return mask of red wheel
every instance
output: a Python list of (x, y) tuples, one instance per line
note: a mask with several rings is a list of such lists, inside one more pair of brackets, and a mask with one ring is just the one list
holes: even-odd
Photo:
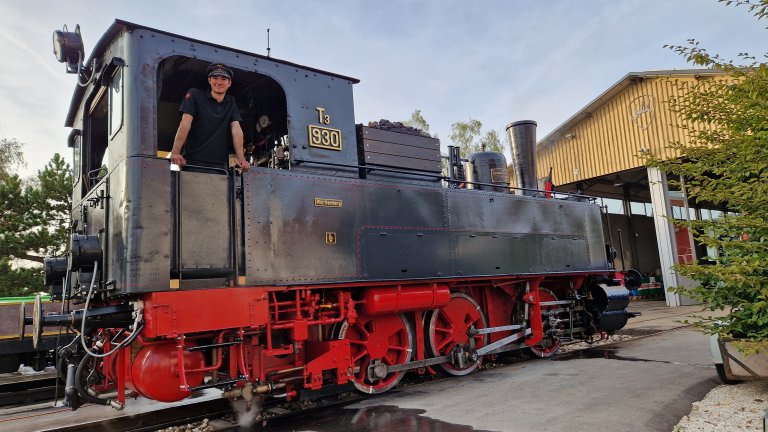
[[(535, 357), (548, 358), (554, 355), (560, 347), (560, 341), (554, 336), (548, 333), (550, 329), (548, 323), (550, 311), (562, 307), (559, 305), (549, 305), (545, 306), (541, 306), (542, 319), (544, 326), (544, 337), (537, 345), (530, 347), (530, 351)], [(554, 293), (548, 289), (544, 288), (539, 288), (539, 302), (545, 302), (556, 301), (558, 300)]]
[(349, 340), (355, 369), (355, 373), (351, 380), (359, 391), (371, 394), (383, 393), (396, 385), (401, 379), (405, 372), (395, 372), (388, 374), (382, 378), (372, 377), (368, 372), (369, 366), (381, 363), (389, 366), (406, 363), (411, 360), (413, 339), (412, 330), (406, 319), (402, 314), (373, 317), (360, 315), (353, 325), (349, 325), (345, 322), (340, 328), (338, 338)]
[[(477, 335), (471, 338), (468, 335), (468, 331), (473, 325), (475, 329), (481, 329), (487, 327), (487, 321), (478, 303), (470, 296), (460, 293), (452, 293), (450, 302), (441, 309), (437, 309), (431, 312), (427, 319), (427, 348), (431, 356), (443, 356), (450, 355), (456, 345), (463, 346), (467, 350), (473, 350), (484, 346), (487, 342), (487, 335)], [(465, 375), (471, 373), (480, 365), (482, 358), (469, 362), (465, 366), (460, 368), (450, 363), (442, 363), (438, 365), (450, 375)], [(470, 347), (472, 341), (474, 347)]]

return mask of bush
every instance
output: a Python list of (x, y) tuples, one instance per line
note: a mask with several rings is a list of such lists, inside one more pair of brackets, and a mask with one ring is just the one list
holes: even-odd
[[(746, 54), (740, 54), (741, 66), (711, 55), (694, 40), (689, 40), (687, 45), (667, 47), (684, 56), (692, 65), (724, 70), (726, 79), (703, 81), (687, 90), (682, 97), (671, 101), (671, 107), (681, 118), (681, 126), (692, 139), (688, 147), (676, 142), (671, 145), (682, 157), (672, 160), (649, 159), (647, 163), (671, 174), (682, 177), (689, 196), (695, 203), (729, 209), (728, 215), (714, 220), (692, 221), (686, 224), (697, 239), (719, 253), (696, 265), (677, 266), (676, 271), (697, 281), (700, 285), (693, 288), (675, 288), (677, 292), (702, 301), (710, 310), (729, 310), (728, 316), (720, 323), (701, 321), (696, 324), (707, 332), (723, 336), (768, 341), (768, 201), (768, 65)], [(756, 2), (724, 2), (746, 6), (759, 19), (767, 18), (768, 0)]]

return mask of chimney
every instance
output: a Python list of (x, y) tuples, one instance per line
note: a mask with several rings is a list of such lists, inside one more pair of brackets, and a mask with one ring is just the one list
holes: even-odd
[(507, 125), (506, 129), (509, 137), (511, 148), (512, 164), (515, 177), (515, 187), (529, 189), (524, 191), (516, 191), (516, 193), (531, 196), (538, 195), (538, 183), (535, 162), (536, 164), (536, 132), (537, 122), (530, 120), (522, 120)]

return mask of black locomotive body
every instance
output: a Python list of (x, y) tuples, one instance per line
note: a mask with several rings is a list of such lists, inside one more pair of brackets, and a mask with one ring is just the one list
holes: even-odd
[[(64, 282), (56, 293), (73, 306), (71, 313), (33, 316), (35, 332), (52, 325), (69, 325), (81, 332), (76, 341), (58, 350), (60, 371), (70, 384), (67, 400), (74, 408), (83, 400), (121, 407), (129, 391), (157, 400), (175, 401), (207, 386), (222, 388), (226, 397), (251, 399), (256, 395), (292, 398), (331, 386), (353, 386), (373, 394), (393, 387), (407, 371), (433, 374), (436, 368), (460, 376), (476, 369), (485, 357), (520, 348), (548, 357), (563, 343), (588, 338), (624, 327), (629, 293), (612, 279), (613, 271), (605, 250), (600, 207), (586, 197), (549, 197), (532, 190), (509, 189), (502, 155), (473, 155), (466, 179), (454, 173), (463, 166), (452, 156), (449, 176), (443, 176), (437, 139), (354, 124), (352, 92), (354, 79), (117, 20), (99, 41), (88, 61), (81, 65), (61, 55), (80, 80), (66, 122), (76, 157), (70, 254), (49, 272), (50, 280)], [(178, 104), (189, 87), (205, 87), (204, 67), (211, 62), (224, 62), (234, 70), (232, 93), (241, 111), (250, 171), (201, 168), (173, 171), (167, 158), (179, 120)], [(73, 42), (59, 41), (58, 52), (67, 54)], [(117, 389), (116, 399), (98, 396)], [(510, 125), (530, 128), (531, 122)]]

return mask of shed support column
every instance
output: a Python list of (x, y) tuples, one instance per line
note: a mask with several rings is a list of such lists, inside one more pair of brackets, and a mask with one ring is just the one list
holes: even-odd
[(622, 186), (623, 192), (623, 201), (624, 213), (627, 223), (629, 244), (631, 255), (632, 269), (640, 269), (640, 256), (638, 252), (636, 237), (636, 231), (633, 223), (632, 216), (630, 190), (630, 186), (626, 184)]
[(678, 275), (671, 267), (677, 263), (677, 259), (674, 224), (666, 217), (671, 214), (668, 185), (665, 174), (655, 167), (648, 167), (647, 169), (654, 223), (659, 253), (661, 269), (667, 306), (676, 307), (681, 305), (680, 295), (669, 291), (670, 287), (679, 285)]

